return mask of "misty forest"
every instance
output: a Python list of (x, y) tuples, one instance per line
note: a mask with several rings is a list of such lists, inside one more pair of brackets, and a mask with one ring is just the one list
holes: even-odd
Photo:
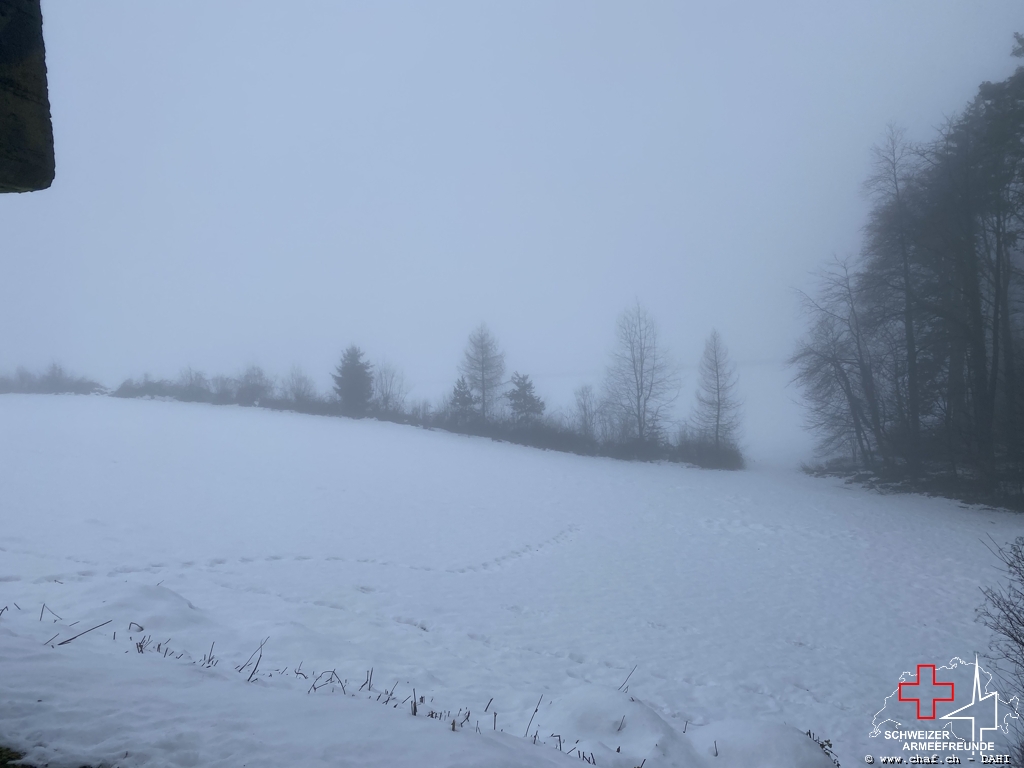
[[(893, 125), (873, 151), (874, 167), (864, 186), (873, 201), (859, 257), (833, 260), (822, 268), (817, 291), (803, 296), (809, 328), (790, 361), (806, 399), (810, 422), (824, 453), (880, 475), (954, 493), (969, 489), (1019, 505), (1024, 491), (1021, 410), (1024, 406), (1024, 338), (1021, 246), (1024, 221), (1024, 68), (1004, 82), (982, 84), (975, 99), (932, 136), (915, 142)], [(1024, 41), (1019, 34), (1013, 55), (1024, 58)]]
[[(0, 224), (7, 233), (0, 360), (0, 767), (257, 766), (604, 766), (612, 768), (832, 768), (853, 764), (1024, 764), (1024, 178), (1024, 35), (1004, 27), (1016, 10), (941, 9), (905, 57), (886, 25), (845, 16), (849, 37), (827, 33), (822, 9), (786, 9), (817, 21), (816, 35), (750, 6), (737, 21), (721, 9), (628, 11), (601, 6), (406, 8), (408, 16), (344, 4), (304, 9), (317, 23), (227, 5), (205, 8), (224, 40), (165, 8), (97, 6), (90, 46), (78, 32), (93, 10), (0, 0), (0, 105), (29, 93), (16, 81), (34, 60), (48, 85), (57, 174), (29, 194), (0, 195)], [(13, 108), (0, 112), (0, 182), (29, 130)], [(877, 18), (914, 22), (925, 7), (876, 6)], [(178, 40), (212, 53), (196, 66)], [(46, 46), (24, 43), (45, 17)], [(737, 70), (734, 28), (750, 46)]]

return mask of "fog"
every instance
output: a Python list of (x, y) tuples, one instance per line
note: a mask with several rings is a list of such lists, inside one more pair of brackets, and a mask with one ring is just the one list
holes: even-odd
[(502, 345), (509, 369), (529, 373), (552, 408), (568, 403), (574, 386), (601, 382), (619, 311), (639, 299), (659, 322), (662, 342), (685, 369), (680, 408), (685, 413), (704, 339), (716, 327), (740, 367), (749, 436), (768, 455), (774, 438), (798, 440), (798, 413), (781, 367), (801, 329), (796, 293), (823, 259), (856, 252), (868, 204), (861, 191), (873, 145), (892, 121), (922, 139), (970, 99), (980, 83), (1013, 73), (1012, 33), (1024, 27), (1019, 0), (974, 3), (909, 0), (836, 5), (813, 2), (616, 4), (585, 2), (496, 4), (246, 3), (43, 3), (57, 179), (45, 193), (5, 196), (0, 205), (4, 244), (0, 290), (0, 372), (58, 362), (110, 385), (144, 373), (172, 377), (184, 366), (229, 375), (254, 362), (279, 375), (298, 363), (324, 389), (344, 347), (352, 343), (402, 369), (416, 397), (435, 399), (451, 389), (468, 332), (484, 320)]

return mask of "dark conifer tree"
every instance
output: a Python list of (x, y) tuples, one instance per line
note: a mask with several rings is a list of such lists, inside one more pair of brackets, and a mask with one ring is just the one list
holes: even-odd
[(470, 386), (465, 377), (460, 377), (455, 383), (450, 400), (451, 413), (457, 422), (464, 423), (470, 421), (476, 417), (476, 410), (477, 400), (474, 396)]
[(359, 418), (366, 415), (373, 391), (372, 365), (363, 359), (363, 353), (357, 345), (351, 345), (344, 353), (341, 361), (332, 377), (335, 383), (334, 389), (340, 400), (340, 409), (343, 415)]
[(533, 384), (528, 375), (521, 375), (516, 372), (511, 377), (512, 388), (506, 394), (512, 414), (513, 420), (517, 423), (527, 423), (541, 416), (545, 409), (545, 404), (535, 393)]

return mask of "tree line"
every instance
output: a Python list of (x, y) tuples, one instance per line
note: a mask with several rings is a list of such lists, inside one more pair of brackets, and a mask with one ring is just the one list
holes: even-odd
[(535, 446), (586, 454), (639, 459), (667, 459), (720, 468), (742, 468), (743, 458), (737, 442), (740, 424), (735, 370), (717, 331), (709, 337), (699, 370), (699, 385), (691, 418), (679, 425), (669, 413), (681, 388), (679, 373), (658, 341), (656, 324), (639, 302), (619, 316), (616, 341), (600, 396), (590, 384), (576, 389), (574, 408), (551, 416), (530, 375), (516, 370), (506, 379), (505, 353), (485, 323), (470, 332), (452, 390), (435, 405), (421, 401), (406, 409), (403, 379), (390, 367), (374, 367), (357, 345), (348, 347), (333, 374), (333, 397), (339, 414), (355, 417), (372, 415)]
[[(371, 362), (358, 344), (347, 347), (331, 374), (332, 390), (319, 393), (314, 381), (297, 367), (279, 382), (258, 366), (250, 366), (236, 376), (208, 376), (191, 368), (184, 368), (177, 379), (127, 379), (109, 395), (125, 398), (160, 398), (225, 405), (230, 404), (356, 418), (369, 417), (575, 453), (630, 459), (681, 461), (707, 467), (737, 469), (745, 465), (738, 443), (740, 423), (735, 368), (717, 331), (709, 336), (698, 371), (698, 386), (689, 418), (679, 422), (672, 411), (681, 388), (680, 372), (659, 340), (656, 323), (639, 301), (619, 316), (614, 344), (603, 382), (597, 387), (588, 384), (575, 389), (572, 407), (550, 414), (529, 373), (513, 370), (509, 376), (499, 342), (484, 323), (470, 333), (450, 391), (437, 402), (409, 400), (405, 376), (388, 361)], [(40, 378), (21, 370), (13, 377), (0, 377), (0, 392), (107, 392), (94, 382), (69, 376), (58, 367)]]
[[(809, 326), (790, 361), (805, 396), (809, 426), (818, 433), (821, 450), (856, 467), (915, 484), (943, 485), (1020, 496), (1024, 491), (1021, 421), (1024, 404), (1024, 340), (1021, 236), (1024, 232), (1024, 66), (1005, 81), (982, 84), (973, 100), (925, 142), (912, 142), (901, 128), (890, 126), (881, 143), (873, 149), (873, 170), (864, 185), (872, 203), (859, 257), (834, 261), (820, 272), (817, 292), (803, 296)], [(1024, 38), (1017, 34), (1013, 55), (1024, 58)]]

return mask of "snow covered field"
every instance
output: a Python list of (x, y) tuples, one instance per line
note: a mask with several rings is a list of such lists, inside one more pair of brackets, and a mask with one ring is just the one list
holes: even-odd
[[(0, 712), (0, 742), (27, 752), (38, 765), (475, 766), (579, 765), (583, 757), (613, 768), (684, 766), (810, 768), (832, 764), (803, 731), (831, 739), (845, 767), (880, 749), (868, 736), (872, 719), (904, 670), (928, 662), (987, 651), (988, 631), (974, 621), (980, 585), (997, 578), (984, 536), (1002, 543), (1024, 532), (1020, 515), (912, 496), (883, 496), (780, 468), (729, 473), (573, 456), (401, 426), (236, 408), (91, 397), (6, 396), (0, 399), (0, 611)], [(344, 683), (308, 692), (317, 675), (333, 670)], [(257, 672), (242, 665), (266, 638)], [(412, 689), (425, 700), (414, 719), (410, 710)], [(216, 666), (202, 664), (212, 645)], [(372, 667), (372, 691), (361, 685)]]

